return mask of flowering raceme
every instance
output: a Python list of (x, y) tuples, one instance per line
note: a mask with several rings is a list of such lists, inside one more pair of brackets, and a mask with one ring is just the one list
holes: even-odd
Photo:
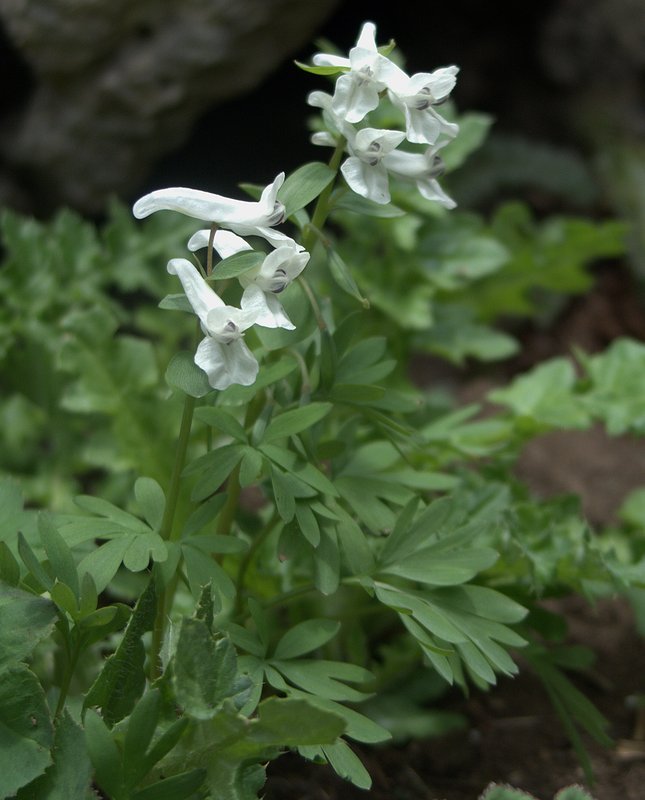
[[(348, 58), (329, 54), (316, 54), (313, 59), (315, 66), (336, 67), (343, 73), (337, 79), (333, 95), (320, 91), (311, 92), (306, 102), (321, 109), (326, 130), (313, 133), (312, 142), (319, 145), (337, 147), (343, 140), (348, 156), (340, 168), (350, 190), (379, 204), (390, 203), (389, 177), (414, 182), (421, 195), (451, 209), (456, 204), (441, 188), (437, 180), (443, 171), (443, 163), (437, 152), (458, 134), (458, 125), (448, 121), (438, 114), (434, 107), (444, 102), (456, 84), (457, 66), (449, 66), (427, 73), (419, 73), (409, 76), (395, 63), (379, 52), (375, 40), (376, 29), (373, 23), (367, 22), (363, 26), (355, 47), (351, 49)], [(376, 109), (385, 95), (403, 115), (402, 126), (405, 130), (389, 130), (370, 127), (366, 120), (367, 115)], [(414, 146), (425, 145), (425, 151), (399, 149), (405, 140)], [(357, 123), (363, 123), (364, 127), (356, 128)]]
[(196, 232), (188, 243), (188, 249), (193, 251), (208, 246), (212, 236), (212, 246), (222, 259), (254, 248), (238, 234), (262, 237), (274, 248), (259, 265), (238, 276), (243, 290), (239, 308), (225, 304), (189, 260), (175, 257), (168, 264), (168, 272), (179, 277), (186, 296), (199, 321), (205, 336), (198, 347), (193, 361), (206, 373), (210, 386), (222, 390), (233, 384), (250, 385), (255, 381), (259, 367), (256, 359), (243, 340), (244, 332), (254, 325), (291, 330), (295, 327), (276, 297), (303, 271), (309, 259), (309, 253), (293, 239), (272, 228), (284, 220), (285, 208), (276, 196), (284, 181), (284, 172), (263, 190), (259, 202), (241, 201), (202, 191), (180, 187), (158, 190), (144, 196), (134, 204), (133, 213), (139, 219), (160, 210), (174, 210), (195, 218), (208, 221), (220, 229), (203, 229)]

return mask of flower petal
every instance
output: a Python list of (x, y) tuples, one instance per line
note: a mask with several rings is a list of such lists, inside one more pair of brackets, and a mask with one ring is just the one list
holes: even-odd
[(257, 361), (241, 338), (227, 344), (218, 342), (210, 337), (206, 337), (199, 344), (194, 359), (195, 363), (207, 374), (209, 383), (214, 389), (223, 390), (233, 384), (250, 385), (255, 382), (259, 369)]
[(273, 328), (283, 328), (289, 330), (294, 330), (295, 326), (288, 317), (281, 304), (274, 294), (263, 292), (256, 284), (252, 284), (244, 290), (241, 302), (242, 308), (251, 312), (255, 315), (255, 323), (262, 327)]
[[(230, 231), (222, 229), (218, 229), (215, 233), (213, 240), (213, 247), (223, 259), (240, 252), (253, 249), (243, 238)], [(194, 234), (188, 242), (187, 247), (192, 252), (208, 247), (210, 239), (210, 229), (201, 229)]]
[(330, 54), (324, 54), (320, 53), (313, 56), (312, 60), (314, 65), (321, 66), (346, 67), (350, 66), (349, 58)]
[(451, 210), (457, 206), (456, 202), (444, 192), (436, 179), (425, 179), (416, 182), (417, 188), (421, 195), (425, 198), (432, 201), (437, 202), (444, 207)]
[(186, 259), (176, 258), (168, 261), (167, 271), (178, 276), (191, 306), (203, 325), (207, 324), (208, 313), (215, 309), (223, 307), (224, 303), (206, 282), (192, 263)]
[(359, 158), (351, 156), (341, 165), (341, 171), (350, 188), (358, 194), (380, 204), (386, 204), (390, 202), (387, 171), (381, 162), (371, 167)]
[(281, 223), (284, 217), (284, 206), (277, 201), (277, 193), (284, 180), (284, 173), (280, 173), (273, 182), (265, 188), (259, 202), (238, 200), (203, 191), (182, 187), (157, 190), (139, 199), (133, 206), (134, 217), (142, 218), (160, 210), (173, 210), (195, 218), (215, 223), (240, 233), (246, 233), (251, 228), (262, 226), (270, 226)]
[(376, 39), (375, 41), (376, 33), (376, 27), (374, 23), (366, 20), (362, 27), (355, 46), (376, 52), (377, 52)]
[(354, 124), (361, 121), (367, 113), (376, 108), (379, 103), (379, 90), (372, 81), (362, 81), (351, 73), (340, 75), (336, 82), (336, 88), (333, 98), (332, 110), (346, 121)]

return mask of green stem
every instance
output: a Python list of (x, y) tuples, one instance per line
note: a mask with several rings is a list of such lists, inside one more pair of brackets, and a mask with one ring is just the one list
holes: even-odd
[(173, 530), (173, 524), (179, 495), (181, 474), (184, 466), (190, 435), (194, 410), (196, 402), (194, 397), (186, 395), (173, 467), (163, 516), (159, 533), (163, 539), (173, 541), (178, 538), (178, 532)]
[[(180, 530), (174, 527), (174, 523), (181, 483), (181, 475), (185, 462), (192, 424), (193, 415), (196, 401), (193, 397), (186, 395), (173, 467), (159, 534), (163, 540), (175, 541), (179, 538)], [(176, 574), (168, 585), (158, 592), (156, 612), (152, 635), (149, 664), (150, 680), (153, 681), (161, 675), (160, 655), (165, 633), (168, 611), (174, 597), (177, 584)]]
[[(303, 245), (307, 251), (311, 252), (316, 242), (316, 240), (323, 228), (330, 210), (329, 206), (329, 202), (335, 183), (335, 179), (333, 179), (320, 194), (316, 203), (309, 227), (303, 238)], [(329, 162), (329, 167), (337, 174), (340, 163), (345, 150), (345, 139), (341, 138)]]
[(256, 554), (261, 546), (272, 532), (277, 524), (280, 520), (279, 514), (275, 512), (260, 534), (254, 539), (240, 564), (237, 575), (236, 582), (236, 598), (234, 614), (236, 616), (241, 613), (242, 597), (242, 591), (247, 570)]
[(213, 246), (215, 234), (218, 227), (216, 223), (212, 223), (210, 229), (208, 245), (207, 254), (207, 262), (206, 271), (207, 277), (211, 275), (213, 267)]
[(274, 597), (262, 605), (263, 609), (268, 609), (286, 603), (303, 595), (318, 591), (316, 585), (312, 583), (311, 584), (307, 584), (282, 593)]
[(327, 329), (327, 326), (314, 293), (306, 279), (301, 274), (298, 278), (298, 280), (308, 299), (314, 313), (319, 330), (323, 331)]
[[(239, 479), (240, 465), (238, 465), (229, 476), (227, 483), (227, 499), (218, 519), (216, 532), (221, 535), (229, 535), (237, 507), (241, 490)], [(244, 423), (244, 428), (248, 429), (253, 425), (260, 414), (264, 406), (264, 393), (259, 392), (250, 403), (247, 408)]]
[[(329, 202), (335, 183), (334, 177), (321, 193), (318, 198), (309, 224), (303, 236), (303, 245), (310, 254), (320, 236), (330, 210)], [(298, 279), (310, 303), (320, 330), (326, 330), (327, 327), (314, 294), (305, 278), (301, 275)], [(330, 169), (337, 173), (345, 148), (345, 139), (341, 138), (329, 162)]]
[(226, 535), (230, 534), (233, 521), (238, 504), (241, 488), (239, 480), (240, 463), (233, 470), (228, 478), (227, 487), (227, 498), (218, 519), (216, 532), (220, 535)]

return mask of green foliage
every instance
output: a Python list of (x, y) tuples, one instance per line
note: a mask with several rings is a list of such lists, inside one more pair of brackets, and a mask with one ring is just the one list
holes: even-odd
[[(533, 795), (508, 785), (494, 784), (490, 784), (481, 796), (479, 800), (537, 800)], [(593, 800), (592, 796), (584, 789), (580, 786), (574, 785), (565, 788), (556, 793), (553, 800)]]
[[(516, 339), (494, 326), (501, 319), (529, 317), (545, 322), (566, 296), (585, 291), (591, 284), (590, 262), (623, 253), (624, 225), (562, 216), (537, 219), (523, 203), (506, 203), (486, 218), (469, 210), (447, 214), (404, 184), (392, 183), (393, 202), (382, 206), (343, 188), (332, 164), (308, 163), (288, 176), (277, 196), (311, 257), (306, 276), (278, 294), (296, 330), (251, 328), (244, 339), (260, 363), (256, 382), (215, 393), (194, 358), (195, 324), (191, 304), (162, 266), (181, 251), (196, 225), (163, 214), (141, 227), (116, 203), (100, 230), (67, 211), (45, 224), (6, 211), (0, 218), (6, 256), (0, 270), (0, 374), (2, 378), (0, 471), (0, 535), (0, 797), (89, 800), (96, 785), (109, 800), (256, 800), (264, 785), (266, 764), (290, 748), (366, 789), (372, 780), (352, 746), (458, 730), (464, 720), (432, 705), (451, 686), (485, 691), (526, 663), (539, 677), (588, 773), (582, 732), (608, 744), (605, 721), (567, 676), (590, 668), (589, 652), (565, 646), (566, 622), (542, 606), (541, 599), (579, 593), (591, 599), (617, 590), (630, 592), (637, 610), (645, 584), (645, 516), (641, 491), (627, 499), (615, 530), (592, 533), (573, 497), (536, 502), (511, 474), (524, 442), (554, 429), (584, 429), (601, 422), (611, 435), (644, 434), (645, 347), (619, 339), (603, 353), (545, 361), (489, 395), (496, 407), (485, 417), (477, 404), (460, 409), (414, 385), (405, 374), (413, 354), (427, 352), (461, 365), (471, 358), (490, 362), (517, 352)], [(441, 152), (457, 186), (491, 122), (485, 114), (459, 116), (461, 135)], [(264, 250), (248, 250), (218, 261), (211, 282), (226, 306), (241, 304), (237, 279), (264, 265)], [(370, 122), (387, 128), (396, 109), (385, 100)], [(517, 789), (488, 788), (484, 800), (529, 797)], [(569, 786), (556, 800), (589, 800), (583, 789)], [(576, 165), (543, 151), (536, 163)], [(314, 67), (315, 75), (334, 75), (345, 68)]]

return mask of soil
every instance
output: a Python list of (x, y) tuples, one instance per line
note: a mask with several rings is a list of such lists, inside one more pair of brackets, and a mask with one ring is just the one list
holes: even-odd
[[(571, 643), (589, 646), (598, 656), (593, 670), (576, 681), (577, 686), (605, 717), (614, 745), (608, 749), (585, 738), (593, 769), (594, 785), (586, 785), (580, 763), (539, 681), (526, 669), (515, 680), (504, 679), (490, 693), (474, 693), (467, 699), (454, 692), (442, 703), (440, 708), (462, 712), (468, 722), (467, 730), (442, 738), (412, 741), (404, 745), (355, 748), (373, 778), (373, 787), (366, 793), (339, 779), (330, 768), (311, 764), (290, 753), (269, 766), (265, 799), (273, 800), (477, 800), (490, 782), (507, 783), (530, 792), (541, 800), (550, 800), (561, 787), (577, 783), (586, 786), (596, 800), (643, 800), (645, 796), (645, 712), (638, 710), (638, 695), (644, 691), (645, 639), (637, 632), (631, 607), (625, 598), (608, 599), (591, 608), (582, 598), (572, 597), (558, 602), (557, 608), (568, 620)], [(570, 491), (579, 494), (589, 521), (596, 525), (611, 523), (624, 496), (632, 489), (645, 484), (645, 445), (628, 437), (609, 438), (600, 428), (585, 432), (551, 434), (531, 443), (521, 458), (517, 471), (539, 497)], [(643, 302), (627, 270), (616, 266), (600, 269), (594, 291), (571, 302), (546, 330), (528, 326), (520, 334), (523, 346), (521, 356), (500, 366), (493, 377), (476, 377), (470, 372), (446, 373), (445, 366), (436, 365), (440, 378), (454, 383), (465, 403), (482, 398), (486, 390), (546, 358), (570, 353), (574, 345), (590, 353), (603, 349), (615, 338), (624, 334), (645, 341), (645, 317)], [(422, 381), (432, 378), (433, 364), (424, 363)]]

